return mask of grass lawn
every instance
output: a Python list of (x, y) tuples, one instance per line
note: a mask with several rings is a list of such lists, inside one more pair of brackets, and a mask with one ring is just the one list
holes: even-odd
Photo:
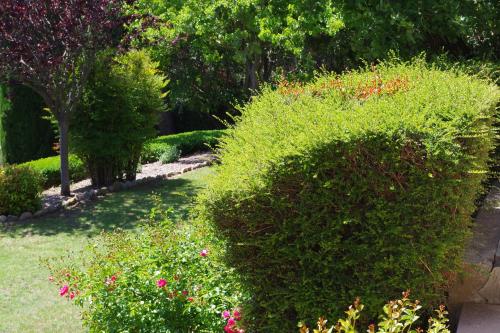
[(80, 208), (7, 228), (0, 229), (0, 333), (21, 332), (83, 332), (78, 308), (59, 296), (57, 287), (48, 281), (49, 273), (46, 268), (40, 265), (40, 258), (52, 257), (65, 255), (70, 251), (78, 251), (86, 245), (89, 239), (97, 235), (103, 230), (111, 230), (115, 228), (134, 229), (147, 214), (154, 205), (151, 194), (156, 193), (160, 195), (166, 208), (170, 207), (174, 209), (173, 218), (182, 218), (187, 216), (195, 193), (205, 185), (204, 179), (211, 172), (206, 168), (183, 175), (179, 178), (167, 180), (155, 186), (143, 186), (108, 196), (84, 208)]

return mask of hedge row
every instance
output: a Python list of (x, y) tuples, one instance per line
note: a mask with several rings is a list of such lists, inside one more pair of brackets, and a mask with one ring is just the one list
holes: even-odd
[(170, 149), (170, 147), (175, 146), (181, 151), (182, 156), (201, 151), (205, 151), (213, 148), (224, 134), (226, 130), (198, 130), (200, 131), (195, 131), (163, 136), (154, 139), (146, 144), (143, 150), (141, 157), (142, 162), (146, 163), (158, 161), (163, 152)]
[(41, 208), (41, 194), (43, 178), (40, 173), (28, 167), (7, 166), (0, 168), (0, 215), (19, 215), (25, 212), (34, 212)]
[[(20, 166), (25, 166), (30, 167), (35, 170), (39, 172), (44, 178), (43, 187), (48, 188), (54, 186), (58, 186), (60, 183), (60, 156), (54, 156), (41, 159), (20, 164)], [(73, 155), (70, 155), (69, 162), (69, 169), (71, 180), (74, 182), (82, 180), (87, 177), (87, 173), (84, 164), (80, 159)]]
[(500, 96), (498, 88), (490, 83), (456, 72), (441, 71), (417, 61), (411, 64), (387, 63), (374, 69), (348, 73), (341, 76), (323, 76), (307, 86), (283, 81), (276, 89), (268, 87), (241, 110), (242, 114), (235, 127), (222, 140), (219, 165), (199, 201), (200, 221), (213, 224), (228, 241), (228, 261), (243, 275), (246, 288), (252, 295), (252, 301), (244, 310), (252, 332), (291, 332), (299, 318), (311, 324), (321, 314), (333, 319), (341, 315), (345, 304), (359, 295), (367, 306), (363, 322), (374, 318), (386, 299), (395, 299), (401, 290), (414, 289), (415, 297), (432, 306), (444, 298), (449, 279), (460, 267), (464, 243), (468, 236), (475, 199), (482, 190), (481, 182), (485, 179), (489, 154), (493, 147), (494, 112)]
[[(203, 130), (170, 135), (162, 136), (154, 139), (146, 144), (141, 155), (142, 163), (148, 163), (158, 161), (163, 153), (172, 147), (176, 147), (181, 151), (182, 155), (186, 155), (201, 151), (208, 150), (216, 145), (225, 132), (225, 130)], [(41, 173), (45, 180), (43, 184), (44, 188), (60, 185), (60, 161), (59, 156), (54, 156), (20, 164), (20, 166), (28, 166)], [(70, 172), (71, 180), (75, 182), (84, 179), (88, 176), (84, 163), (76, 156), (70, 154)]]

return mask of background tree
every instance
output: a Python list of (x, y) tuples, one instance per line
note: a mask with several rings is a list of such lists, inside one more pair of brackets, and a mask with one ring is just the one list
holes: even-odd
[(58, 122), (60, 138), (61, 180), (61, 194), (70, 195), (68, 161), (68, 139), (69, 119), (80, 98), (93, 63), (96, 51), (117, 41), (119, 36), (123, 20), (121, 13), (125, 0), (1, 0), (0, 5), (0, 73), (30, 87), (39, 94), (54, 115)]

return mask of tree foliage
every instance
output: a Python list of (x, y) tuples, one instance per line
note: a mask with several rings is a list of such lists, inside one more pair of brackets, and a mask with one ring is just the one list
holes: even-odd
[(44, 0), (36, 1), (2, 0), (0, 4), (0, 73), (31, 87), (42, 97), (59, 122), (61, 166), (61, 194), (69, 194), (68, 150), (68, 137), (69, 118), (81, 96), (97, 50), (116, 41), (123, 22), (121, 13), (125, 0)]

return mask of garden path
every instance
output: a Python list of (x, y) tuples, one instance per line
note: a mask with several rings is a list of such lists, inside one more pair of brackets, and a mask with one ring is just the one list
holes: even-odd
[[(182, 173), (186, 168), (200, 165), (207, 162), (211, 162), (214, 158), (213, 154), (206, 152), (202, 153), (198, 153), (181, 158), (177, 161), (172, 163), (164, 164), (157, 162), (146, 164), (141, 166), (140, 170), (137, 174), (136, 179), (139, 180), (149, 177), (153, 178), (175, 172)], [(42, 194), (42, 202), (44, 208), (63, 202), (70, 197), (60, 196), (60, 185), (46, 190)], [(84, 193), (92, 188), (90, 178), (71, 184), (71, 190), (73, 195), (80, 193)]]

